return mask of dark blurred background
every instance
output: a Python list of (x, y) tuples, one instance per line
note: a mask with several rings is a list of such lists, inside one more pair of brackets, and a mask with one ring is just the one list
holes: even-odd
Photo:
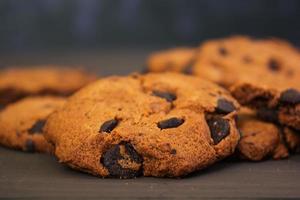
[(152, 50), (180, 45), (196, 45), (205, 39), (228, 36), (234, 34), (245, 34), (257, 37), (264, 37), (273, 36), (287, 39), (300, 46), (300, 1), (294, 0), (253, 0), (249, 1), (237, 0), (229, 0), (225, 1), (217, 0), (28, 0), (24, 1), (14, 0), (0, 0), (0, 52), (3, 62), (7, 63), (7, 57), (2, 55), (22, 55), (32, 52), (44, 53), (55, 52), (94, 52), (99, 50), (116, 51), (134, 49), (147, 50), (147, 54)]

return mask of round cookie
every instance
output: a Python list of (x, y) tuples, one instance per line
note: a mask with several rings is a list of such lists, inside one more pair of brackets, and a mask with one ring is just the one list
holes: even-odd
[(285, 144), (283, 140), (281, 130), (275, 125), (271, 123), (265, 122), (257, 119), (255, 112), (252, 111), (246, 108), (242, 108), (238, 116), (238, 127), (241, 132), (241, 138), (238, 145), (237, 150), (238, 154), (244, 159), (254, 161), (259, 161), (271, 157), (274, 159), (280, 159), (287, 158), (289, 155), (288, 149)]
[(293, 128), (300, 130), (300, 85), (299, 81), (300, 75), (300, 52), (285, 41), (274, 39), (267, 39), (261, 40), (244, 37), (232, 37), (230, 38), (205, 42), (200, 48), (198, 56), (197, 54), (198, 61), (195, 65), (195, 74), (205, 77), (229, 88), (233, 95), (242, 104), (257, 110), (259, 113), (268, 112), (260, 116), (267, 116), (267, 113), (273, 112), (272, 116), (275, 121)]
[(77, 69), (65, 68), (61, 68), (58, 66), (35, 66), (37, 67), (15, 68), (11, 68), (4, 70), (0, 72), (0, 104), (5, 105), (9, 103), (13, 102), (27, 96), (38, 96), (45, 95), (66, 96), (71, 94), (83, 86), (96, 79), (94, 76)]
[(245, 82), (260, 86), (264, 85), (272, 88), (276, 88), (282, 90), (292, 87), (298, 87), (296, 79), (298, 78), (300, 70), (298, 66), (300, 59), (300, 55), (297, 49), (293, 48), (289, 43), (276, 39), (253, 39), (249, 37), (239, 36), (235, 36), (227, 38), (212, 40), (203, 43), (197, 52), (197, 61), (194, 67), (194, 71), (196, 75), (201, 76), (214, 81), (221, 85), (225, 85), (228, 88), (240, 82), (244, 83)]
[(54, 97), (47, 96), (43, 97), (28, 97), (16, 102), (9, 105), (0, 112), (0, 144), (7, 147), (21, 150), (29, 152), (45, 152), (50, 153), (52, 150), (51, 146), (45, 139), (43, 133), (43, 127), (48, 116), (57, 109), (63, 106), (65, 99), (60, 97)]
[(126, 77), (109, 77), (98, 81), (84, 88), (72, 96), (62, 109), (50, 116), (45, 127), (46, 137), (55, 147), (55, 153), (61, 163), (65, 163), (73, 168), (103, 177), (111, 177), (130, 178), (142, 175), (146, 176), (171, 177), (183, 176), (206, 167), (221, 159), (225, 158), (234, 152), (240, 136), (235, 124), (236, 110), (240, 106), (225, 90), (212, 83), (194, 77), (171, 73), (155, 74), (150, 73), (145, 75), (134, 75)]

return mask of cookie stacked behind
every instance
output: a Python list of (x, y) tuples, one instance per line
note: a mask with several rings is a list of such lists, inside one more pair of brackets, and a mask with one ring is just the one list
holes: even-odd
[[(257, 112), (261, 119), (284, 126), (290, 127), (293, 132), (299, 132), (300, 114), (300, 92), (299, 94), (300, 85), (298, 79), (300, 76), (300, 56), (299, 51), (294, 48), (289, 44), (283, 41), (274, 39), (260, 40), (237, 36), (219, 40), (214, 40), (206, 42), (196, 49), (189, 49), (185, 48), (185, 57), (178, 55), (182, 52), (176, 49), (154, 54), (148, 59), (149, 71), (174, 71), (192, 74), (212, 81), (224, 86), (231, 91), (233, 95), (240, 103), (253, 109)], [(178, 60), (173, 59), (176, 55), (185, 59), (179, 63)]]
[(96, 78), (80, 70), (67, 68), (61, 68), (53, 66), (37, 66), (39, 67), (15, 68), (10, 68), (0, 72), (0, 104), (2, 108), (0, 112), (0, 143), (7, 147), (32, 152), (51, 152), (51, 147), (49, 143), (47, 143), (43, 136), (43, 126), (48, 116), (57, 109), (59, 109), (65, 101), (65, 97), (72, 94), (83, 86), (94, 80)]
[[(258, 40), (242, 37), (233, 37), (227, 39), (211, 41), (204, 43), (197, 54), (198, 60), (195, 64), (194, 70), (195, 74), (203, 74), (209, 79), (227, 87), (241, 104), (248, 106), (259, 111), (266, 120), (270, 120), (267, 113), (272, 112), (272, 120), (283, 125), (289, 126), (300, 131), (300, 84), (299, 80), (300, 74), (300, 55), (299, 51), (283, 41), (271, 39), (267, 40)], [(209, 73), (214, 70), (218, 76)]]
[(161, 74), (133, 75), (126, 77), (111, 77), (102, 79), (84, 88), (70, 98), (64, 107), (50, 116), (45, 126), (46, 137), (55, 147), (55, 153), (61, 163), (65, 163), (73, 168), (99, 176), (110, 177), (130, 178), (142, 175), (146, 176), (173, 177), (183, 176), (195, 171), (206, 167), (230, 155), (234, 152), (240, 136), (235, 124), (236, 110), (239, 106), (227, 91), (210, 82), (194, 77), (171, 73)]
[(63, 66), (49, 66), (35, 66), (31, 67), (17, 68), (11, 67), (7, 69), (0, 72), (0, 105), (4, 106), (12, 102), (14, 102), (22, 98), (29, 96), (41, 96), (45, 95), (62, 96), (66, 96), (70, 95), (82, 87), (94, 80), (95, 80), (95, 76), (88, 74), (82, 70), (67, 68)]

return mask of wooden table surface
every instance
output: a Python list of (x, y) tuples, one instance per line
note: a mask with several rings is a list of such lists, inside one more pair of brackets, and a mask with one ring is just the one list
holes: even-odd
[[(286, 160), (278, 161), (270, 160), (256, 163), (252, 162), (223, 161), (205, 170), (195, 173), (188, 177), (182, 179), (140, 178), (128, 180), (110, 179), (103, 179), (99, 178), (72, 170), (67, 167), (57, 163), (55, 158), (49, 155), (25, 153), (0, 147), (0, 199), (17, 198), (58, 199), (56, 198), (71, 199), (82, 199), (87, 196), (90, 199), (180, 199), (188, 198), (192, 199), (207, 198), (211, 199), (272, 198), (279, 198), (278, 199), (289, 198), (300, 199), (300, 155), (293, 156)], [(0, 62), (1, 66), (14, 65), (43, 64), (58, 64), (85, 65), (88, 70), (102, 75), (117, 74), (124, 74), (140, 70), (144, 65), (144, 60), (146, 56), (152, 49), (144, 49), (124, 50), (118, 50), (68, 53), (62, 52), (58, 52), (28, 53), (20, 55), (0, 55)]]

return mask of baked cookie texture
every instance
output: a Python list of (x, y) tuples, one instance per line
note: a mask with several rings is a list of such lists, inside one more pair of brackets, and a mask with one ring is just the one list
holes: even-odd
[(133, 75), (125, 77), (119, 77), (115, 76), (102, 79), (82, 89), (70, 98), (64, 107), (50, 116), (45, 126), (46, 139), (55, 146), (55, 153), (59, 160), (73, 168), (99, 176), (108, 177), (130, 178), (140, 176), (176, 177), (183, 176), (206, 167), (221, 159), (226, 157), (233, 153), (240, 137), (235, 124), (236, 110), (239, 106), (227, 91), (212, 83), (193, 77), (174, 73), (150, 74), (143, 75)]
[(257, 118), (256, 113), (250, 109), (242, 108), (238, 116), (239, 119), (237, 124), (241, 132), (241, 138), (238, 145), (237, 150), (238, 153), (242, 158), (247, 160), (258, 161), (269, 158), (278, 159), (283, 159), (288, 157), (290, 153), (294, 153), (299, 152), (300, 144), (300, 134), (293, 130), (288, 128), (283, 128), (269, 122), (265, 122)]
[(45, 139), (43, 133), (43, 127), (49, 115), (56, 110), (63, 106), (65, 102), (65, 98), (57, 97), (46, 96), (44, 97), (28, 97), (21, 100), (17, 102), (11, 104), (4, 108), (0, 113), (0, 144), (7, 147), (11, 148), (25, 151), (30, 152), (42, 152), (49, 153), (53, 150), (51, 146)]
[[(262, 117), (267, 118), (273, 115), (272, 120), (281, 124), (289, 126), (300, 131), (300, 85), (299, 81), (300, 73), (300, 52), (290, 44), (284, 41), (276, 39), (254, 39), (243, 36), (235, 36), (223, 39), (213, 40), (205, 42), (195, 51), (194, 56), (191, 55), (190, 62), (186, 61), (190, 65), (180, 65), (180, 70), (168, 66), (168, 71), (183, 71), (188, 68), (191, 73), (195, 75), (212, 81), (229, 89), (237, 100), (242, 104), (259, 111)], [(151, 65), (152, 62), (148, 61), (150, 71), (159, 71), (157, 66)], [(174, 55), (177, 50), (173, 50)], [(270, 111), (274, 114), (269, 115)]]
[(55, 95), (56, 96), (67, 96), (73, 93), (85, 85), (96, 79), (95, 76), (88, 74), (85, 72), (78, 69), (74, 69), (56, 66), (52, 66), (41, 66), (18, 68), (11, 67), (0, 72), (0, 105), (5, 105), (12, 102), (16, 101), (27, 96)]

